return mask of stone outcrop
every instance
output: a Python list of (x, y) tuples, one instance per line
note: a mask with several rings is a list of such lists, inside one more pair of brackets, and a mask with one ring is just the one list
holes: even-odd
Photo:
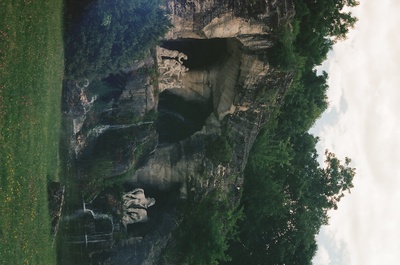
[[(187, 138), (174, 143), (159, 144), (147, 159), (146, 163), (137, 168), (128, 181), (131, 185), (143, 185), (155, 187), (161, 190), (168, 190), (176, 186), (180, 186), (180, 198), (185, 198), (189, 192), (204, 193), (218, 186), (224, 186), (227, 191), (233, 189), (235, 195), (243, 183), (243, 172), (252, 146), (262, 126), (267, 121), (272, 110), (279, 105), (292, 79), (291, 75), (272, 68), (259, 52), (273, 45), (270, 36), (272, 24), (279, 24), (281, 20), (289, 19), (293, 14), (291, 1), (266, 2), (264, 11), (257, 14), (251, 11), (251, 7), (241, 5), (242, 10), (238, 10), (233, 1), (168, 1), (168, 6), (174, 26), (165, 38), (164, 46), (187, 56), (181, 65), (188, 65), (189, 70), (177, 80), (178, 85), (168, 86), (168, 90), (188, 101), (211, 102), (211, 113), (204, 123), (203, 128)], [(149, 239), (133, 244), (133, 248), (138, 248), (146, 253), (145, 260), (135, 259), (136, 264), (155, 264), (163, 247), (170, 238), (167, 234), (160, 235), (157, 230), (149, 234)], [(206, 157), (207, 142), (222, 135), (229, 137), (233, 148), (231, 162), (222, 165)], [(221, 52), (214, 61), (197, 66), (192, 58), (202, 58), (185, 46), (185, 42), (192, 48), (202, 50), (214, 37), (223, 42)], [(118, 254), (119, 258), (130, 256), (126, 251), (121, 250)], [(151, 243), (155, 234), (159, 234), (157, 246)], [(172, 229), (171, 225), (164, 230)], [(149, 243), (148, 248), (142, 247)], [(202, 43), (196, 46), (196, 41)], [(159, 53), (155, 57), (161, 57)]]
[(166, 39), (176, 39), (191, 38), (200, 39), (223, 38), (236, 38), (245, 46), (253, 50), (257, 50), (271, 47), (273, 43), (268, 37), (271, 33), (271, 28), (291, 18), (295, 14), (292, 0), (276, 1), (254, 1), (255, 3), (251, 1), (221, 0), (208, 0), (204, 1), (194, 0), (167, 0), (167, 6), (173, 26), (172, 30), (167, 34)]
[[(105, 105), (100, 114), (87, 114), (83, 110), (71, 116), (81, 123), (75, 141), (75, 150), (78, 157), (95, 148), (99, 136), (129, 128), (129, 140), (123, 140), (128, 152), (115, 152), (112, 175), (126, 174), (126, 187), (145, 187), (164, 192), (180, 190), (178, 197), (184, 199), (189, 192), (205, 192), (221, 184), (227, 189), (239, 190), (243, 182), (243, 172), (252, 146), (261, 128), (268, 119), (273, 109), (279, 105), (292, 79), (291, 74), (281, 72), (271, 67), (265, 57), (266, 49), (273, 45), (271, 34), (273, 28), (291, 18), (294, 14), (293, 1), (254, 1), (218, 0), (168, 0), (165, 5), (173, 25), (160, 46), (156, 48), (152, 56), (126, 70), (129, 75), (128, 80), (120, 94)], [(104, 264), (154, 264), (171, 236), (171, 232), (177, 225), (174, 212), (165, 212), (157, 220), (157, 225), (142, 238), (127, 239), (121, 242)], [(227, 137), (232, 148), (230, 162), (213, 161), (208, 155), (209, 142), (219, 137)], [(171, 120), (176, 121), (176, 131), (183, 130), (179, 125), (200, 128), (189, 136), (175, 141), (157, 139), (157, 135), (165, 133), (158, 130)], [(126, 207), (124, 225), (128, 225), (147, 218), (147, 207)], [(189, 103), (189, 107), (176, 109), (159, 100), (169, 100), (171, 94)], [(184, 112), (194, 112), (198, 105), (205, 108), (206, 117), (200, 121)], [(156, 120), (145, 118), (150, 114), (159, 112)], [(148, 69), (158, 69), (158, 75), (150, 74)], [(93, 128), (104, 128), (96, 134), (93, 134)], [(139, 198), (128, 198), (124, 201), (128, 203)], [(159, 106), (165, 107), (162, 114)]]
[[(293, 5), (290, 1), (272, 2), (266, 1), (262, 9), (256, 13), (251, 10), (257, 8), (235, 1), (168, 1), (167, 6), (173, 26), (165, 38), (165, 44), (170, 50), (160, 47), (156, 48), (156, 56), (160, 63), (162, 59), (175, 58), (176, 65), (195, 64), (192, 60), (213, 55), (207, 53), (207, 45), (212, 47), (216, 41), (208, 39), (218, 38), (221, 51), (216, 60), (200, 67), (190, 67), (177, 81), (178, 85), (167, 87), (171, 92), (189, 101), (212, 102), (211, 114), (205, 122), (203, 129), (183, 141), (165, 146), (159, 146), (148, 160), (147, 164), (137, 170), (128, 181), (133, 184), (155, 185), (163, 190), (184, 182), (189, 178), (195, 178), (202, 174), (214, 174), (206, 171), (207, 166), (204, 157), (206, 138), (221, 134), (222, 130), (229, 133), (235, 147), (233, 159), (225, 174), (236, 174), (239, 182), (251, 147), (261, 127), (268, 118), (269, 111), (279, 104), (291, 78), (271, 68), (267, 61), (259, 56), (257, 52), (271, 46), (270, 30), (271, 24), (265, 22), (272, 19), (277, 24), (293, 15)], [(269, 94), (271, 102), (256, 100), (261, 92)], [(183, 55), (185, 60), (178, 60), (179, 54)], [(199, 55), (197, 50), (204, 50), (204, 53)], [(285, 83), (278, 82), (278, 80), (290, 80)], [(160, 67), (160, 73), (165, 72)]]
[(148, 221), (147, 208), (153, 206), (155, 203), (155, 199), (146, 197), (144, 193), (144, 190), (140, 188), (137, 188), (133, 190), (124, 194), (123, 197), (123, 204), (122, 208), (123, 212), (122, 223), (127, 231), (127, 225), (142, 222)]

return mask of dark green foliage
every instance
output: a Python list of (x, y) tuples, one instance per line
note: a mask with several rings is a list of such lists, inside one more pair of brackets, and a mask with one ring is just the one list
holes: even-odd
[[(317, 1), (311, 0), (294, 0), (295, 6), (296, 14), (292, 21), (286, 22), (274, 31), (274, 35), (276, 39), (274, 47), (270, 48), (267, 53), (269, 61), (272, 65), (283, 70), (296, 72), (298, 79), (294, 83), (296, 94), (300, 94), (306, 89), (305, 93), (310, 93), (311, 89), (319, 89), (325, 93), (326, 88), (325, 81), (327, 77), (325, 73), (322, 78), (317, 76), (314, 70), (315, 66), (319, 65), (326, 59), (327, 53), (331, 50), (332, 46), (336, 41), (345, 39), (350, 28), (354, 27), (357, 20), (351, 13), (342, 11), (343, 7), (353, 7), (359, 4), (353, 0), (321, 0)], [(310, 118), (315, 120), (319, 115), (315, 118), (317, 108), (321, 113), (324, 109), (321, 102), (320, 103)], [(319, 101), (325, 100), (325, 97), (320, 97)], [(298, 115), (301, 119), (305, 116)], [(313, 86), (309, 89), (307, 86)]]
[(283, 70), (294, 72), (296, 77), (281, 109), (282, 113), (278, 119), (290, 120), (284, 130), (289, 130), (304, 131), (308, 130), (327, 107), (326, 94), (327, 87), (326, 82), (327, 78), (327, 74), (318, 75), (314, 68), (325, 60), (328, 52), (336, 41), (344, 39), (350, 28), (352, 28), (357, 20), (348, 13), (342, 11), (343, 7), (348, 6), (352, 7), (358, 4), (356, 1), (334, 0), (323, 0), (317, 1), (305, 0), (295, 0), (296, 15), (293, 20), (282, 25), (275, 30), (276, 45), (268, 51), (268, 59), (271, 64)]
[(296, 77), (293, 82), (290, 90), (287, 94), (281, 110), (280, 120), (290, 120), (290, 122), (286, 122), (287, 127), (282, 130), (307, 131), (327, 107), (326, 91), (327, 87), (326, 81), (328, 77), (326, 73), (318, 75), (314, 68), (325, 60), (328, 52), (336, 41), (344, 39), (350, 28), (352, 28), (357, 20), (348, 13), (341, 10), (345, 7), (352, 7), (358, 4), (356, 1), (336, 0), (322, 0), (318, 1), (310, 0), (294, 0), (295, 4), (296, 14), (292, 21), (287, 22), (275, 30), (276, 45), (268, 51), (268, 59), (271, 64), (283, 70), (291, 71), (295, 72)]
[(295, 19), (292, 23), (288, 23), (283, 25), (275, 30), (276, 41), (273, 47), (269, 49), (268, 53), (269, 55), (269, 62), (276, 67), (280, 68), (284, 70), (298, 69), (303, 67), (305, 59), (299, 55), (296, 51), (296, 47), (294, 46), (294, 42), (296, 38), (299, 33), (299, 21)]
[(244, 208), (245, 219), (239, 223), (240, 231), (240, 243), (232, 243), (228, 253), (232, 256), (234, 264), (310, 264), (317, 249), (315, 237), (321, 226), (328, 224), (328, 210), (337, 209), (338, 203), (347, 191), (353, 187), (352, 181), (356, 170), (348, 165), (352, 162), (347, 157), (343, 163), (332, 153), (326, 151), (324, 168), (319, 164), (316, 146), (318, 139), (307, 132), (327, 107), (327, 74), (318, 75), (314, 68), (325, 60), (328, 52), (336, 41), (344, 39), (357, 19), (342, 11), (343, 7), (358, 5), (356, 1), (336, 0), (295, 0), (296, 14), (293, 20), (280, 27), (275, 33), (277, 39), (275, 47), (269, 50), (268, 56), (270, 63), (282, 70), (295, 72), (295, 77), (280, 108), (275, 113), (258, 137), (250, 155), (245, 172), (245, 180), (241, 204)]
[(347, 13), (341, 10), (346, 6), (353, 7), (359, 4), (353, 0), (322, 0), (318, 1), (308, 0), (295, 0), (296, 10), (297, 12), (296, 19), (300, 20), (300, 33), (297, 38), (295, 44), (300, 54), (308, 58), (308, 65), (319, 65), (326, 59), (326, 55), (335, 41), (344, 39), (350, 28), (352, 28), (357, 20), (356, 18), (351, 16), (351, 13)]
[(315, 70), (309, 70), (304, 72), (301, 76), (294, 80), (290, 89), (286, 95), (283, 103), (280, 109), (280, 114), (278, 118), (279, 122), (279, 130), (286, 135), (296, 132), (303, 132), (307, 131), (312, 127), (314, 123), (326, 109), (328, 105), (326, 93), (328, 88), (327, 81), (328, 76), (326, 72), (318, 76)]
[(219, 189), (215, 189), (204, 196), (195, 198), (189, 198), (184, 211), (183, 221), (177, 231), (175, 247), (170, 249), (167, 253), (165, 263), (170, 264), (205, 265), (217, 264), (221, 261), (229, 261), (230, 257), (226, 253), (229, 246), (228, 241), (236, 241), (238, 232), (237, 221), (243, 218), (242, 210), (231, 203), (225, 191)]
[[(129, 67), (136, 60), (142, 58), (147, 50), (155, 45), (161, 36), (165, 34), (170, 24), (164, 13), (160, 6), (160, 1), (156, 0), (147, 1), (143, 0), (130, 1), (126, 0), (98, 0), (92, 2), (87, 0), (85, 4), (67, 3), (67, 21), (65, 38), (66, 64), (66, 76), (69, 78), (88, 78), (92, 80), (107, 76), (111, 73), (116, 73), (120, 70)], [(79, 17), (71, 12), (81, 12)]]
[(232, 155), (234, 150), (233, 145), (226, 136), (219, 136), (218, 138), (214, 139), (209, 139), (206, 143), (205, 153), (206, 157), (210, 159), (213, 162), (219, 164), (225, 164), (230, 162), (232, 158)]
[(346, 158), (344, 165), (332, 153), (326, 152), (326, 168), (320, 167), (315, 146), (318, 139), (307, 133), (298, 133), (287, 136), (276, 134), (276, 127), (270, 125), (259, 137), (252, 152), (245, 173), (245, 182), (242, 201), (246, 218), (240, 225), (240, 236), (241, 244), (236, 243), (229, 249), (235, 264), (310, 264), (316, 250), (315, 236), (319, 231), (320, 227), (328, 223), (327, 210), (336, 209), (338, 203), (346, 191), (353, 187), (352, 182), (355, 172), (353, 168), (349, 167), (350, 159)]

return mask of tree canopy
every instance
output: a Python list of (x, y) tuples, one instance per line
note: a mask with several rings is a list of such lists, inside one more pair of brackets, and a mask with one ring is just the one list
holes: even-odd
[(229, 252), (233, 260), (230, 264), (310, 264), (317, 250), (316, 236), (322, 225), (328, 225), (328, 210), (337, 209), (340, 200), (353, 186), (352, 182), (355, 175), (355, 169), (350, 166), (351, 159), (340, 160), (332, 153), (326, 150), (324, 165), (320, 165), (316, 148), (318, 138), (310, 134), (309, 130), (327, 107), (327, 73), (318, 74), (314, 67), (323, 62), (335, 42), (345, 39), (349, 29), (354, 26), (357, 19), (343, 9), (347, 7), (354, 7), (359, 3), (353, 0), (294, 0), (296, 11), (294, 19), (281, 26), (275, 33), (276, 46), (267, 51), (270, 63), (282, 70), (295, 72), (295, 77), (280, 107), (270, 119), (259, 135), (251, 152), (245, 172), (245, 179), (241, 203), (245, 217), (239, 224), (240, 234), (240, 242), (232, 242)]
[[(350, 166), (351, 159), (339, 160), (332, 152), (326, 151), (324, 165), (320, 164), (316, 148), (318, 138), (310, 134), (309, 130), (327, 107), (327, 73), (318, 74), (314, 67), (322, 63), (335, 42), (343, 39), (357, 20), (349, 13), (344, 12), (343, 8), (358, 5), (354, 0), (295, 0), (296, 14), (292, 21), (287, 22), (275, 32), (276, 45), (267, 51), (267, 57), (272, 65), (283, 71), (294, 72), (294, 79), (279, 108), (274, 111), (258, 136), (250, 154), (244, 174), (244, 183), (241, 201), (237, 208), (244, 218), (231, 219), (232, 212), (218, 206), (218, 212), (227, 219), (215, 219), (213, 215), (207, 217), (205, 222), (201, 213), (195, 212), (182, 224), (185, 237), (179, 246), (182, 264), (213, 264), (218, 262), (225, 264), (277, 264), (305, 265), (310, 264), (317, 250), (316, 236), (322, 225), (327, 225), (329, 221), (328, 211), (337, 208), (345, 193), (350, 191), (356, 170)], [(239, 241), (217, 232), (225, 228), (236, 229), (237, 222)], [(197, 234), (204, 225), (214, 224)], [(211, 208), (205, 213), (214, 213)], [(202, 220), (201, 225), (194, 220)], [(216, 154), (209, 153), (210, 158)], [(230, 239), (229, 245), (225, 242)]]
[(320, 0), (316, 1), (312, 0), (295, 0), (296, 12), (296, 20), (298, 20), (300, 28), (294, 44), (301, 55), (307, 57), (308, 64), (313, 65), (320, 65), (326, 58), (327, 52), (331, 49), (333, 44), (337, 41), (345, 39), (349, 29), (353, 28), (357, 20), (351, 13), (344, 11), (344, 7), (353, 7), (359, 4), (354, 0)]
[(246, 218), (240, 225), (240, 243), (233, 243), (230, 252), (235, 264), (310, 264), (317, 249), (315, 237), (322, 225), (328, 224), (328, 210), (337, 209), (337, 205), (346, 191), (353, 187), (352, 181), (355, 174), (355, 169), (350, 167), (350, 159), (346, 158), (343, 164), (333, 153), (326, 151), (325, 158), (325, 167), (320, 166), (315, 146), (318, 139), (306, 132), (293, 134), (289, 138), (274, 133), (274, 128), (270, 128), (262, 133), (256, 143), (248, 163), (245, 174), (245, 181), (242, 199), (242, 204)]
[(272, 54), (270, 59), (272, 63), (286, 69), (300, 68), (312, 69), (314, 66), (319, 65), (325, 60), (328, 52), (336, 42), (345, 39), (349, 30), (355, 26), (357, 18), (353, 16), (351, 12), (343, 11), (347, 8), (354, 7), (360, 4), (354, 0), (294, 0), (296, 14), (293, 20), (288, 21), (277, 28), (275, 33), (276, 41), (276, 45), (270, 50)]
[(67, 19), (65, 39), (66, 59), (66, 74), (67, 78), (86, 78), (93, 79), (105, 77), (111, 73), (115, 73), (132, 65), (134, 61), (143, 57), (146, 51), (152, 47), (159, 41), (160, 37), (164, 36), (170, 24), (164, 10), (160, 8), (160, 0), (154, 0), (149, 1), (143, 0), (137, 0), (133, 1), (125, 0), (99, 0), (95, 1), (82, 1), (85, 3), (69, 3), (69, 9), (67, 5)]
[[(350, 166), (351, 159), (340, 160), (332, 153), (326, 150), (324, 166), (319, 164), (316, 146), (319, 139), (307, 132), (328, 106), (326, 94), (328, 73), (318, 74), (314, 67), (323, 63), (334, 43), (345, 38), (350, 28), (354, 26), (357, 19), (343, 9), (359, 4), (353, 0), (295, 0), (296, 16), (275, 31), (276, 45), (267, 51), (269, 62), (284, 71), (294, 72), (295, 78), (279, 109), (274, 113), (258, 137), (251, 152), (245, 172), (243, 195), (239, 206), (235, 209), (222, 202), (216, 203), (216, 197), (197, 201), (199, 207), (185, 212), (185, 217), (178, 235), (179, 254), (175, 258), (178, 264), (212, 264), (229, 260), (227, 253), (233, 258), (228, 264), (310, 264), (317, 249), (315, 237), (322, 225), (328, 224), (328, 211), (336, 208), (344, 194), (352, 188), (355, 169)], [(128, 67), (138, 59), (166, 33), (169, 22), (160, 6), (160, 0), (96, 0), (85, 0), (68, 9), (65, 39), (67, 78), (76, 79), (84, 78), (99, 79)], [(208, 157), (221, 162), (228, 160), (224, 155), (230, 150), (228, 142), (217, 142), (225, 152), (208, 152)], [(233, 240), (237, 235), (241, 241), (231, 241), (229, 246), (228, 241)]]

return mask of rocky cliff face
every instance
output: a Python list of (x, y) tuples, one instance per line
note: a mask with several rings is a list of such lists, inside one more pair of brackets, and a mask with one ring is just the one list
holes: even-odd
[(170, 14), (174, 29), (169, 32), (165, 39), (174, 39), (191, 38), (200, 39), (223, 38), (236, 38), (242, 42), (242, 44), (251, 49), (256, 50), (270, 47), (272, 43), (268, 37), (271, 32), (271, 28), (293, 16), (294, 12), (292, 0), (281, 1), (252, 1), (220, 0), (217, 1), (213, 0), (200, 1), (192, 0), (171, 0), (167, 2), (167, 8)]
[[(176, 1), (167, 1), (167, 7), (173, 26), (161, 46), (184, 54), (188, 57), (182, 64), (190, 69), (180, 78), (180, 85), (170, 86), (168, 91), (180, 96), (187, 101), (211, 102), (210, 114), (205, 121), (204, 127), (189, 138), (157, 148), (146, 165), (140, 168), (131, 176), (130, 183), (156, 185), (162, 189), (168, 189), (171, 185), (182, 183), (189, 177), (195, 177), (201, 174), (214, 174), (206, 171), (205, 152), (205, 142), (208, 136), (212, 138), (222, 133), (229, 136), (235, 149), (234, 155), (225, 172), (241, 176), (250, 150), (256, 136), (268, 117), (269, 111), (278, 105), (291, 79), (283, 74), (271, 68), (266, 60), (259, 56), (260, 52), (271, 46), (272, 42), (270, 37), (271, 27), (289, 19), (293, 14), (293, 4), (289, 1), (266, 1), (253, 6), (242, 1)], [(262, 97), (269, 96), (267, 103)], [(163, 81), (162, 73), (159, 83)]]
[[(227, 189), (240, 188), (243, 182), (243, 172), (251, 148), (257, 135), (273, 109), (277, 107), (291, 82), (292, 77), (271, 67), (263, 56), (266, 49), (272, 46), (271, 29), (291, 18), (294, 13), (291, 0), (281, 1), (247, 1), (225, 0), (168, 0), (165, 5), (173, 25), (160, 46), (145, 60), (126, 70), (127, 74), (123, 88), (110, 101), (103, 104), (100, 111), (95, 111), (83, 101), (81, 88), (75, 84), (70, 84), (70, 103), (74, 106), (71, 111), (76, 126), (73, 146), (78, 158), (95, 151), (102, 135), (124, 130), (120, 140), (123, 144), (115, 144), (115, 150), (111, 151), (113, 168), (109, 177), (125, 173), (127, 177), (126, 185), (130, 187), (142, 187), (165, 192), (179, 190), (179, 198), (185, 198), (188, 192), (204, 192), (218, 185), (225, 185)], [(157, 226), (143, 238), (133, 238), (120, 241), (120, 246), (114, 249), (112, 256), (101, 264), (153, 264), (170, 237), (176, 223), (171, 221), (174, 217), (174, 213), (165, 211), (165, 215), (158, 218)], [(213, 152), (211, 143), (220, 137), (228, 139), (231, 152), (228, 161), (220, 161), (209, 154)], [(215, 182), (216, 176), (221, 181), (230, 176), (236, 176), (228, 181)], [(151, 69), (156, 69), (158, 73), (154, 73)]]

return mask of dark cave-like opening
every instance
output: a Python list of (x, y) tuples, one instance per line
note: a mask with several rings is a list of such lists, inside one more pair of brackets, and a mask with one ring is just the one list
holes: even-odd
[(188, 60), (185, 60), (183, 64), (191, 70), (198, 70), (205, 69), (216, 64), (220, 60), (226, 55), (227, 51), (227, 39), (219, 38), (213, 39), (181, 39), (170, 41), (164, 41), (161, 47), (171, 50), (176, 50), (185, 54), (188, 56)]
[(205, 121), (212, 111), (212, 106), (211, 102), (188, 101), (168, 90), (166, 90), (159, 94), (158, 115), (156, 122), (156, 130), (159, 136), (159, 143), (164, 144), (173, 143), (187, 138), (191, 135), (200, 130), (205, 125)]
[[(182, 91), (175, 93), (171, 90), (165, 90), (159, 95), (158, 112), (158, 117), (156, 123), (156, 129), (159, 135), (159, 143), (162, 144), (174, 143), (187, 138), (191, 135), (200, 130), (205, 125), (205, 121), (213, 111), (212, 96), (208, 94), (209, 99), (205, 98), (203, 93), (203, 98), (199, 100), (193, 100), (195, 96), (189, 101), (185, 95), (192, 93), (196, 94), (198, 91), (189, 86), (193, 84), (197, 85), (205, 80), (199, 77), (201, 72), (213, 69), (213, 67), (221, 64), (229, 58), (229, 39), (219, 38), (213, 39), (181, 39), (164, 41), (161, 46), (169, 50), (178, 51), (187, 55), (187, 60), (183, 60), (183, 63), (189, 70), (185, 77), (186, 83), (183, 84), (187, 87), (180, 88)], [(198, 74), (191, 77), (191, 72)]]
[[(129, 224), (127, 228), (127, 233), (131, 236), (137, 237), (141, 236), (145, 236), (156, 229), (160, 229), (160, 226), (164, 226), (166, 215), (173, 210), (178, 202), (179, 198), (179, 187), (175, 186), (168, 190), (160, 190), (155, 188), (147, 187), (140, 185), (140, 187), (144, 189), (146, 197), (150, 198), (154, 198), (156, 202), (153, 206), (149, 207), (146, 209), (149, 220), (146, 222)], [(132, 188), (126, 191), (132, 190)]]

